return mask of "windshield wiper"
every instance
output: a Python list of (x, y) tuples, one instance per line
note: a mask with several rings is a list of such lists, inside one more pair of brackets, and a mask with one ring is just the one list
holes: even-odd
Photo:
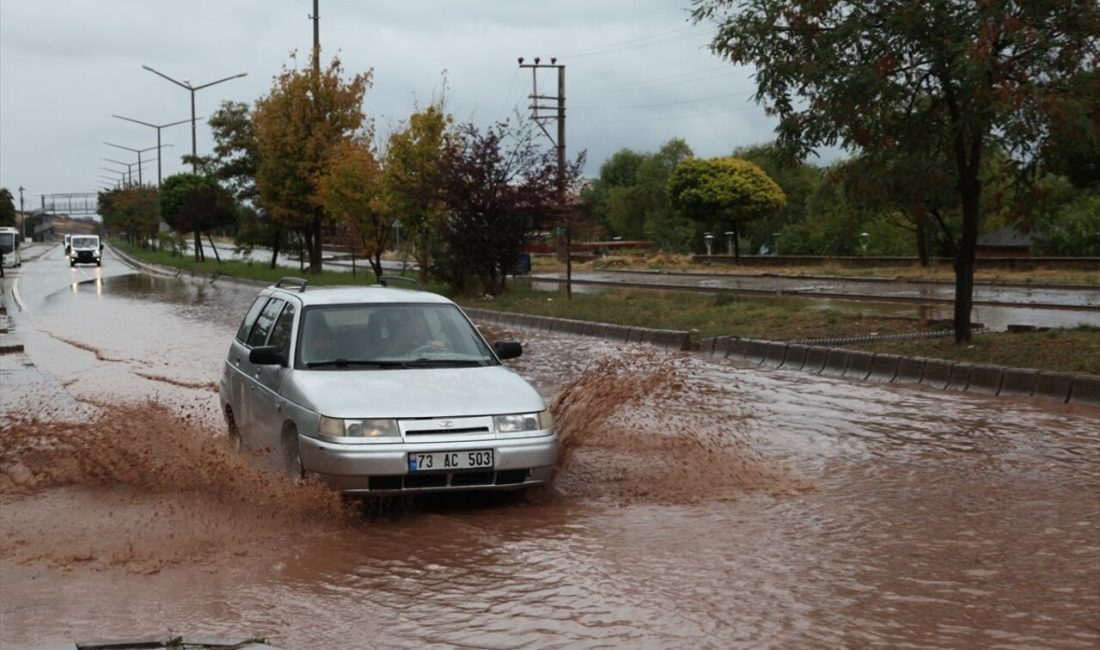
[(403, 362), (397, 361), (375, 360), (352, 360), (341, 358), (336, 359), (311, 362), (305, 364), (307, 368), (311, 369), (327, 367), (347, 368), (350, 367), (370, 367), (387, 369), (390, 368), (402, 368), (409, 367)]

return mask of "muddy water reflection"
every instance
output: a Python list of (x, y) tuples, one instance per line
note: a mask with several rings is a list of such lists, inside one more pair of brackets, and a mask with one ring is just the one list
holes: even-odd
[[(519, 337), (526, 352), (513, 366), (549, 398), (559, 396), (557, 418), (572, 442), (555, 488), (517, 500), (468, 497), (397, 502), (368, 517), (297, 517), (294, 513), (326, 509), (327, 496), (265, 483), (220, 445), (177, 445), (167, 466), (130, 459), (119, 440), (81, 445), (104, 454), (59, 475), (41, 470), (59, 463), (40, 449), (13, 446), (13, 428), (4, 429), (0, 529), (4, 591), (0, 646), (64, 639), (158, 633), (258, 634), (289, 648), (469, 646), (484, 647), (756, 647), (898, 645), (1095, 647), (1100, 641), (1100, 451), (1096, 410), (842, 381), (722, 363), (602, 341), (484, 327), (489, 337)], [(218, 347), (198, 339), (231, 335), (236, 322), (198, 325), (177, 308), (143, 297), (124, 307), (132, 317), (152, 317), (194, 350)], [(159, 458), (175, 436), (208, 438), (212, 431), (156, 410), (133, 418), (154, 439), (143, 458)], [(127, 427), (101, 427), (100, 436), (127, 436)], [(73, 435), (63, 429), (41, 430), (60, 441)], [(180, 482), (190, 467), (202, 480)]]

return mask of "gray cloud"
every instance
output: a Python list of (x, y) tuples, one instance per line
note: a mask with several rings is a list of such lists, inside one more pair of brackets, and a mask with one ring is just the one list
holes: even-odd
[[(374, 85), (367, 94), (363, 110), (384, 133), (440, 92), (443, 71), (448, 78), (448, 105), (457, 120), (487, 124), (526, 109), (531, 88), (530, 71), (517, 68), (516, 57), (556, 56), (567, 65), (567, 143), (570, 154), (588, 150), (587, 175), (595, 175), (604, 159), (623, 147), (650, 152), (672, 137), (683, 137), (699, 156), (725, 155), (738, 146), (771, 140), (774, 123), (749, 99), (754, 89), (750, 71), (719, 60), (706, 48), (711, 28), (687, 22), (686, 4), (664, 0), (561, 0), (554, 2), (479, 0), (380, 2), (320, 0), (322, 57), (340, 56), (348, 72), (374, 69)], [(5, 0), (0, 5), (0, 186), (27, 188), (28, 208), (37, 205), (38, 194), (97, 190), (103, 186), (100, 156), (135, 161), (134, 155), (101, 144), (105, 140), (136, 148), (155, 146), (155, 130), (111, 118), (114, 112), (158, 125), (191, 117), (188, 92), (140, 68), (146, 63), (171, 76), (200, 84), (243, 71), (249, 75), (196, 93), (197, 114), (208, 117), (224, 99), (251, 103), (268, 91), (274, 77), (296, 49), (304, 65), (312, 42), (311, 1), (231, 0)], [(164, 174), (185, 170), (178, 157), (191, 149), (187, 124), (165, 130)], [(212, 144), (205, 122), (198, 127), (198, 152), (208, 152)], [(155, 179), (155, 164), (145, 165), (145, 181)], [(557, 83), (548, 73), (539, 81), (551, 89)]]

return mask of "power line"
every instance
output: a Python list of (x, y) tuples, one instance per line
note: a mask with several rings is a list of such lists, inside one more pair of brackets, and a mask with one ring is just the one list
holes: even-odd
[[(583, 96), (622, 93), (638, 89), (651, 89), (685, 84), (731, 76), (737, 74), (739, 70), (731, 69), (728, 65), (705, 71), (698, 71), (654, 78), (647, 80), (640, 80), (609, 85), (587, 91), (583, 90), (572, 93), (573, 96)], [(716, 70), (724, 70), (716, 74), (705, 74)]]
[(560, 54), (559, 58), (578, 58), (608, 54), (644, 47), (659, 45), (697, 38), (705, 35), (712, 37), (717, 33), (713, 30), (708, 28), (686, 27), (628, 40)]
[(753, 93), (749, 92), (741, 92), (701, 98), (671, 102), (638, 105), (622, 106), (572, 106), (571, 110), (624, 110), (665, 107), (698, 103), (723, 99), (727, 99), (737, 97), (744, 97)]

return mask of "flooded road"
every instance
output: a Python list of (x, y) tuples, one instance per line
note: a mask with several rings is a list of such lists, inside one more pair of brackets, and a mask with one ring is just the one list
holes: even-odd
[(228, 343), (256, 290), (136, 276), (109, 257), (101, 270), (71, 270), (51, 254), (24, 267), (19, 286), (27, 310), (15, 316), (30, 359), (62, 382), (83, 414), (72, 418), (61, 405), (35, 422), (36, 403), (65, 404), (50, 396), (3, 414), (0, 496), (0, 647), (19, 647), (73, 639), (164, 634), (257, 635), (286, 648), (403, 647), (775, 647), (900, 646), (1097, 647), (1100, 639), (1100, 411), (1041, 400), (1015, 400), (804, 375), (599, 340), (483, 327), (489, 338), (516, 337), (526, 353), (510, 364), (551, 401), (567, 451), (553, 487), (517, 498), (473, 496), (388, 501), (360, 512), (320, 488), (291, 485), (227, 450), (214, 387)]

